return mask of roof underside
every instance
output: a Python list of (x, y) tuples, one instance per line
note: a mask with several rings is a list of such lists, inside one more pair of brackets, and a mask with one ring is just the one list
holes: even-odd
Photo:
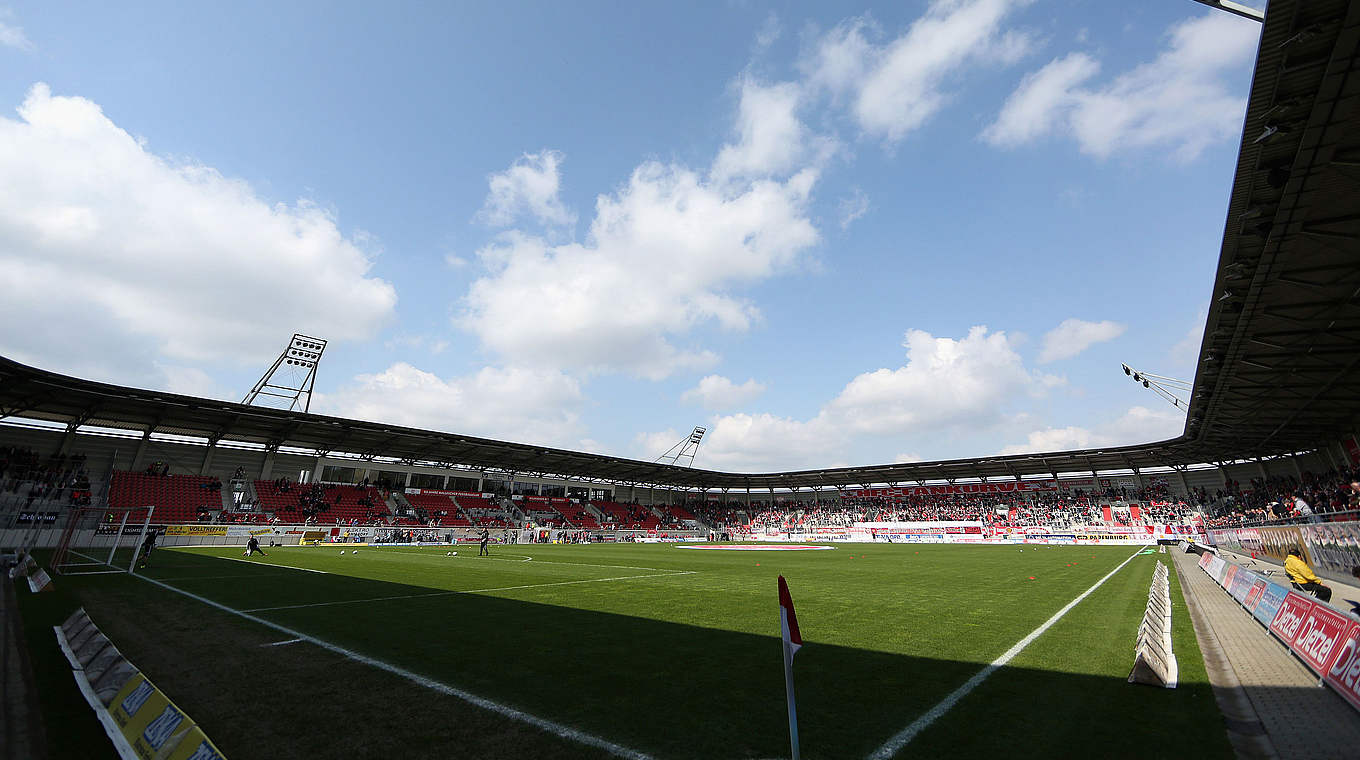
[(583, 480), (716, 490), (807, 488), (1151, 468), (1237, 460), (1307, 450), (1356, 432), (1360, 418), (1360, 136), (1360, 71), (1360, 3), (1337, 0), (1272, 0), (1263, 30), (1217, 272), (1185, 433), (1177, 439), (1145, 445), (1040, 454), (760, 474), (717, 472), (189, 397), (94, 382), (43, 371), (0, 357), (0, 419), (14, 417), (254, 443), (528, 475), (550, 475)]

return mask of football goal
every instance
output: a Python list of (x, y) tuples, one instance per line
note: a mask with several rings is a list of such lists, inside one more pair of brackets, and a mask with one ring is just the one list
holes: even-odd
[(134, 508), (79, 507), (74, 510), (53, 554), (51, 564), (55, 572), (64, 575), (133, 572), (140, 548), (146, 537), (153, 529), (151, 525), (155, 506)]

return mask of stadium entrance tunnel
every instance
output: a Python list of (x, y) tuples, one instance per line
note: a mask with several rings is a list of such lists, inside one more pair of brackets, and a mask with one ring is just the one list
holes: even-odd
[[(502, 592), (451, 594), (439, 587), (245, 564), (197, 552), (165, 551), (149, 573), (163, 582), (238, 610), (282, 607), (251, 613), (282, 626), (657, 758), (767, 758), (788, 756), (773, 576), (741, 558), (743, 571), (698, 595), (692, 588), (703, 575), (647, 577), (643, 591), (628, 583), (585, 583)], [(29, 596), (24, 612), (59, 618), (81, 604), (117, 645), (203, 726), (230, 758), (446, 756), (454, 750), (481, 757), (606, 757), (609, 753), (562, 738), (306, 642), (283, 644), (290, 636), (136, 577), (107, 575), (58, 579), (59, 591), (37, 609)], [(1125, 684), (1153, 559), (1139, 557), (919, 735), (899, 756), (1146, 756), (1152, 747), (1191, 744), (1206, 756), (1232, 755), (1196, 648), (1182, 647), (1182, 683), (1174, 692)], [(832, 607), (818, 603), (808, 582), (794, 588), (806, 643), (795, 664), (804, 758), (865, 758), (1035, 627), (1018, 607), (1012, 619), (979, 619), (972, 628), (945, 632), (950, 639), (976, 642), (974, 656), (942, 658), (918, 649), (940, 633), (930, 626), (952, 618), (925, 609), (882, 620), (883, 607), (842, 570), (824, 580), (844, 592)], [(768, 607), (735, 623), (764, 633), (671, 622), (705, 595), (739, 594), (743, 584), (764, 587), (769, 580)], [(832, 630), (872, 631), (885, 640), (879, 649), (819, 643)], [(637, 596), (634, 615), (583, 608), (616, 603), (620, 594)], [(329, 548), (325, 564), (303, 549), (281, 559), (333, 571)], [(963, 589), (943, 589), (933, 598), (969, 604)], [(56, 644), (40, 636), (29, 642), (36, 655)], [(40, 682), (41, 689), (72, 688), (67, 678)], [(1071, 598), (1070, 594), (1036, 613), (1044, 619)], [(49, 716), (48, 735), (61, 730), (57, 716)], [(534, 593), (551, 603), (508, 597)], [(294, 606), (363, 599), (384, 601)], [(1098, 567), (1098, 578), (1119, 562)]]

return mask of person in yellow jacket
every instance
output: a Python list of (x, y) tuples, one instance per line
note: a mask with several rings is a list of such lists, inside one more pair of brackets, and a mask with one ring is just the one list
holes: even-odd
[(1291, 581), (1303, 589), (1313, 594), (1324, 603), (1330, 601), (1332, 592), (1330, 588), (1323, 584), (1313, 572), (1306, 561), (1302, 557), (1301, 549), (1291, 548), (1285, 562), (1285, 570)]

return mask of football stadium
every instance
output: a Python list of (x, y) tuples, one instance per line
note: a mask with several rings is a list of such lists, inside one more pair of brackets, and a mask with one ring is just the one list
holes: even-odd
[[(1194, 252), (1214, 276), (1190, 281), (1207, 305), (1191, 378), (1181, 381), (1127, 365), (1101, 379), (1174, 411), (1179, 434), (1151, 442), (958, 457), (880, 455), (877, 463), (762, 470), (706, 462), (708, 426), (696, 426), (661, 456), (622, 456), (463, 432), (457, 426), (404, 424), (312, 411), (313, 389), (345, 345), (310, 328), (292, 334), (241, 403), (38, 365), (19, 347), (0, 358), (0, 549), (7, 572), (4, 611), (4, 758), (367, 758), (468, 756), (493, 758), (1356, 757), (1360, 731), (1360, 2), (1279, 0), (1256, 4), (1184, 0), (1174, 9), (1250, 26), (1255, 41), (1234, 172), (1222, 178), (1221, 247)], [(996, 2), (932, 2), (911, 34)], [(14, 321), (0, 329), (0, 346), (16, 347), (44, 326)], [(1135, 238), (1162, 222), (1129, 208), (1129, 227), (1106, 234)], [(84, 218), (73, 209), (46, 220), (76, 237)], [(15, 51), (43, 50), (2, 14)], [(40, 191), (41, 176), (9, 176), (6, 183)], [(23, 276), (0, 261), (17, 304)], [(1156, 318), (1130, 303), (1127, 321)]]

